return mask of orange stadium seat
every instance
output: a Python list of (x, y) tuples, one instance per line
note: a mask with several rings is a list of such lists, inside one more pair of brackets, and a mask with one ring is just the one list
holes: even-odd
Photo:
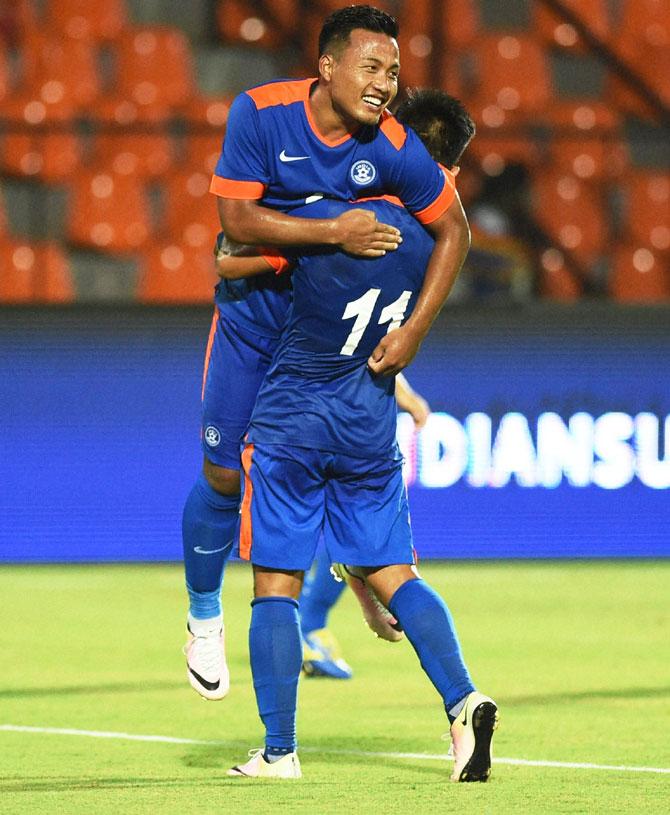
[(116, 51), (116, 81), (114, 90), (117, 96), (130, 100), (141, 107), (161, 105), (171, 108), (185, 104), (195, 91), (195, 84), (190, 46), (185, 34), (175, 28), (155, 26), (127, 27), (118, 40)]
[[(479, 9), (479, 4), (474, 0), (450, 0), (446, 3), (442, 3), (442, 27), (445, 47), (449, 50), (469, 48), (480, 34), (481, 24)], [(405, 4), (411, 9), (412, 3)]]
[(147, 242), (152, 228), (148, 200), (143, 187), (135, 178), (116, 174), (107, 169), (86, 169), (76, 175), (71, 184), (66, 224), (67, 240), (74, 245), (111, 253), (126, 254), (136, 251)]
[(263, 13), (260, 17), (257, 4), (248, 0), (220, 0), (217, 6), (216, 13), (218, 28), (223, 39), (229, 42), (237, 42), (272, 49), (281, 47), (290, 37), (300, 16), (300, 5), (298, 0), (283, 0), (264, 3)]
[(565, 173), (571, 173), (585, 181), (600, 181), (619, 177), (627, 167), (628, 157), (626, 145), (622, 140), (599, 137), (558, 137), (551, 138), (549, 149), (549, 156), (552, 168)]
[(662, 258), (648, 248), (637, 244), (626, 244), (617, 247), (613, 254), (609, 287), (610, 296), (617, 301), (626, 302), (664, 302), (670, 300), (670, 267), (667, 260)]
[(556, 248), (548, 248), (540, 255), (540, 268), (538, 293), (541, 297), (562, 302), (573, 302), (580, 299), (583, 293), (583, 285), (569, 269), (566, 262), (564, 254)]
[(215, 167), (220, 152), (231, 102), (230, 98), (196, 96), (183, 108), (186, 130), (183, 145), (183, 166), (189, 169), (198, 170), (203, 170), (211, 174)]
[(508, 164), (521, 164), (527, 167), (532, 167), (537, 165), (540, 159), (540, 152), (536, 143), (529, 136), (485, 135), (475, 137), (468, 148), (468, 152), (477, 159), (483, 171), (490, 176), (500, 175)]
[(604, 212), (604, 204), (599, 191), (572, 175), (549, 171), (533, 175), (532, 182), (533, 214), (538, 223), (543, 227), (559, 249), (570, 252), (578, 261), (588, 267), (603, 254), (608, 238), (608, 227)]
[(402, 56), (400, 80), (405, 87), (425, 87), (430, 85), (431, 70), (435, 51), (438, 44), (434, 41), (431, 26), (431, 3), (427, 0), (416, 0), (410, 4), (404, 4), (399, 15), (399, 23), (400, 27), (399, 44)]
[(670, 4), (665, 0), (621, 0), (621, 14), (617, 30), (616, 41), (631, 40), (638, 41), (645, 46), (670, 48)]
[[(670, 45), (658, 45), (627, 37), (617, 46), (617, 53), (620, 58), (661, 102), (666, 108), (670, 107), (670, 83), (666, 80), (670, 73)], [(655, 118), (656, 111), (645, 101), (639, 93), (614, 72), (609, 72), (606, 84), (606, 99), (619, 110), (644, 118)]]
[(0, 103), (9, 95), (11, 88), (11, 74), (8, 50), (4, 43), (0, 39)]
[(163, 233), (167, 240), (189, 247), (205, 248), (211, 253), (217, 233), (220, 229), (215, 196), (209, 192), (211, 173), (200, 170), (193, 170), (174, 173), (166, 178), (163, 186), (164, 206)]
[(0, 168), (5, 174), (38, 178), (47, 182), (55, 182), (68, 178), (81, 161), (82, 151), (81, 141), (74, 129), (74, 106), (68, 98), (60, 98), (51, 104), (32, 94), (21, 97), (13, 97), (3, 106), (7, 124), (5, 136), (0, 146)]
[[(535, 33), (546, 43), (564, 49), (585, 50), (585, 45), (574, 26), (566, 21), (563, 17), (542, 3), (533, 3), (533, 24)], [(603, 42), (609, 38), (612, 27), (606, 0), (590, 0), (586, 3), (581, 0), (563, 0), (564, 5), (578, 17), (594, 36)]]
[(102, 129), (107, 128), (123, 127), (130, 131), (134, 128), (139, 131), (144, 127), (150, 129), (162, 124), (166, 124), (170, 117), (169, 107), (159, 102), (145, 105), (139, 105), (130, 99), (119, 96), (111, 95), (99, 98), (87, 111), (88, 115), (98, 128)]
[(33, 0), (8, 0), (0, 5), (0, 39), (4, 39), (13, 47), (17, 47), (24, 37), (37, 29), (37, 13)]
[(174, 146), (171, 136), (165, 132), (139, 132), (107, 128), (97, 133), (93, 141), (93, 164), (110, 167), (119, 175), (128, 175), (143, 178), (156, 178), (162, 176), (171, 168), (174, 158)]
[(604, 102), (588, 98), (557, 99), (545, 113), (543, 120), (559, 132), (555, 135), (564, 136), (584, 135), (588, 137), (596, 134), (601, 135), (609, 135), (620, 130), (622, 123), (622, 118), (612, 107)]
[(61, 248), (54, 243), (38, 244), (31, 244), (24, 241), (0, 239), (0, 301), (6, 303), (34, 302), (49, 303), (66, 303), (75, 300), (74, 287), (67, 259)]
[(120, 34), (127, 22), (128, 16), (124, 0), (106, 0), (102, 3), (93, 3), (89, 0), (48, 0), (45, 12), (46, 21), (49, 28), (60, 35), (74, 39), (83, 39), (101, 41), (113, 40)]
[(35, 94), (45, 101), (57, 101), (62, 97), (68, 98), (78, 107), (88, 107), (100, 93), (101, 85), (97, 67), (97, 49), (93, 43), (82, 40), (73, 40), (42, 33), (35, 33), (26, 39), (22, 53), (23, 63), (22, 79), (18, 92)]
[(544, 112), (553, 96), (553, 89), (548, 65), (543, 48), (532, 36), (517, 32), (501, 33), (480, 36), (471, 48), (476, 77), (473, 97), (470, 101), (471, 109), (482, 111), (481, 119), (486, 126), (495, 126), (492, 110), (485, 113), (489, 107), (500, 111), (496, 118), (524, 118), (535, 117)]
[(637, 170), (630, 172), (623, 182), (624, 205), (626, 232), (632, 239), (653, 250), (666, 253), (670, 252), (670, 177), (666, 172)]
[(199, 303), (212, 301), (214, 287), (219, 280), (214, 270), (213, 256), (210, 248), (183, 246), (176, 243), (165, 243), (150, 247), (141, 258), (136, 297), (140, 303)]

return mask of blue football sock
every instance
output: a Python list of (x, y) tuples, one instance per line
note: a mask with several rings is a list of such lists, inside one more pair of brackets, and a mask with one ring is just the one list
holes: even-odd
[(297, 687), (302, 663), (302, 652), (297, 601), (289, 597), (277, 596), (258, 598), (252, 601), (252, 611), (249, 638), (250, 661), (259, 714), (266, 730), (266, 756), (268, 760), (296, 750), (296, 728)]
[(312, 568), (306, 576), (300, 598), (300, 622), (303, 635), (315, 630), (326, 627), (328, 614), (339, 598), (346, 587), (346, 583), (336, 581), (330, 572), (330, 559), (324, 547), (320, 547), (318, 551)]
[(192, 616), (198, 619), (208, 619), (221, 615), (221, 602), (220, 597), (225, 564), (232, 551), (238, 517), (240, 496), (227, 496), (214, 491), (201, 472), (185, 503), (182, 521), (182, 534), (186, 584), (190, 602), (189, 610)]
[(389, 603), (390, 610), (399, 621), (418, 656), (424, 670), (443, 699), (445, 707), (448, 711), (468, 694), (475, 689), (465, 666), (451, 615), (444, 601), (430, 586), (420, 579), (406, 581), (395, 593)]

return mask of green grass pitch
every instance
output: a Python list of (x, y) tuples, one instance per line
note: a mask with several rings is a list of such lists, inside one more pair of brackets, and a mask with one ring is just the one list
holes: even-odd
[[(187, 685), (181, 647), (184, 639), (185, 597), (178, 565), (0, 567), (0, 595), (3, 609), (0, 684), (0, 811), (5, 815), (19, 813), (205, 815), (273, 813), (380, 813), (534, 814), (539, 813), (669, 813), (670, 802), (670, 561), (658, 562), (510, 562), (426, 563), (423, 574), (445, 596), (453, 613), (475, 683), (500, 704), (501, 724), (495, 739), (495, 756), (506, 759), (665, 769), (667, 773), (495, 763), (489, 784), (449, 784), (448, 744), (440, 739), (448, 728), (437, 695), (421, 671), (408, 643), (390, 644), (375, 640), (362, 622), (354, 597), (347, 593), (331, 616), (331, 626), (356, 674), (351, 682), (302, 678), (299, 693), (299, 732), (303, 780), (261, 782), (225, 778), (225, 770), (261, 743), (262, 731), (255, 709), (246, 648), (251, 574), (239, 563), (228, 567), (224, 597), (232, 685), (229, 697), (216, 703), (202, 701)], [(118, 734), (170, 737), (184, 741), (134, 740)], [(79, 730), (113, 734), (107, 738), (82, 735)], [(47, 732), (49, 728), (68, 729), (70, 733)]]

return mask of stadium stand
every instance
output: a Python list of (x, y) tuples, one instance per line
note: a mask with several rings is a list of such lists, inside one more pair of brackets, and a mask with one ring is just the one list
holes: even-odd
[(208, 248), (211, 262), (212, 238), (219, 230), (216, 206), (212, 206), (211, 196), (209, 192), (210, 174), (203, 169), (179, 171), (166, 177), (163, 188), (164, 204), (164, 224), (163, 233), (166, 238), (185, 246), (196, 248)]
[(651, 250), (664, 253), (670, 253), (670, 176), (666, 173), (640, 170), (636, 171), (631, 170), (623, 181), (625, 232), (635, 241)]
[(45, 21), (48, 28), (55, 34), (77, 40), (92, 40), (96, 42), (106, 42), (117, 38), (128, 22), (127, 10), (123, 0), (107, 0), (103, 3), (92, 3), (88, 0), (48, 0), (45, 12)]
[(204, 303), (211, 302), (213, 297), (213, 288), (218, 279), (213, 271), (212, 250), (210, 245), (193, 247), (175, 243), (165, 243), (148, 248), (142, 257), (137, 288), (137, 298), (139, 302), (162, 304), (187, 303)]
[(0, 267), (2, 271), (0, 278), (0, 302), (8, 304), (35, 302), (56, 304), (72, 302), (75, 298), (74, 286), (67, 259), (61, 247), (54, 243), (33, 244), (23, 241), (0, 238)]
[(67, 239), (74, 246), (123, 255), (136, 251), (148, 242), (153, 227), (146, 191), (137, 178), (116, 173), (105, 168), (95, 169), (83, 169), (71, 183), (66, 229)]
[[(59, 247), (76, 283), (75, 297), (133, 296), (135, 266), (147, 267), (146, 256), (173, 244), (195, 264), (212, 264), (207, 248), (217, 228), (216, 210), (198, 179), (209, 176), (217, 158), (232, 97), (241, 89), (271, 77), (314, 73), (316, 35), (325, 14), (351, 0), (196, 0), (186, 8), (167, 0), (108, 0), (103, 5), (77, 0), (0, 0), (0, 187), (12, 210), (7, 239), (35, 247), (37, 258), (45, 242), (60, 237)], [(521, 166), (530, 176), (528, 204), (521, 219), (508, 218), (511, 257), (520, 238), (530, 247), (537, 296), (568, 301), (594, 294), (630, 302), (624, 279), (628, 262), (630, 285), (656, 298), (669, 295), (661, 284), (670, 245), (668, 126), (670, 106), (670, 6), (663, 0), (522, 0), (501, 4), (495, 0), (379, 0), (401, 22), (402, 85), (439, 85), (463, 100), (477, 121), (478, 133), (464, 161), (458, 185), (467, 207), (477, 207), (485, 179), (505, 178), (509, 170)], [(490, 247), (505, 237), (474, 233)], [(95, 284), (95, 275), (123, 282)], [(611, 235), (621, 242), (612, 249)]]
[(613, 259), (613, 268), (609, 286), (609, 292), (613, 299), (620, 302), (637, 303), (657, 303), (667, 301), (670, 296), (670, 266), (667, 261), (645, 246), (638, 244), (622, 244), (615, 249)]
[[(574, 26), (568, 22), (557, 12), (543, 3), (533, 3), (533, 24), (534, 34), (542, 41), (551, 47), (586, 52), (588, 48)], [(593, 35), (604, 41), (610, 36), (612, 28), (608, 6), (606, 0), (590, 0), (586, 3), (581, 0), (564, 0), (564, 5), (574, 12)]]

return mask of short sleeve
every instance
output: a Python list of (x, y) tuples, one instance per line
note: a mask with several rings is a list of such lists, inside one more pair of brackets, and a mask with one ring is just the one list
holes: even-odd
[(405, 206), (422, 224), (427, 225), (435, 221), (448, 210), (455, 198), (456, 188), (453, 174), (434, 161), (417, 135), (411, 128), (407, 128), (407, 137), (403, 146), (397, 153), (391, 173), (390, 182), (394, 193), (398, 196)]
[(234, 101), (230, 109), (222, 151), (216, 166), (210, 187), (210, 191), (222, 197), (257, 200), (261, 198), (269, 181), (269, 176), (264, 146), (264, 139), (260, 128), (257, 108), (249, 95), (243, 92)]

